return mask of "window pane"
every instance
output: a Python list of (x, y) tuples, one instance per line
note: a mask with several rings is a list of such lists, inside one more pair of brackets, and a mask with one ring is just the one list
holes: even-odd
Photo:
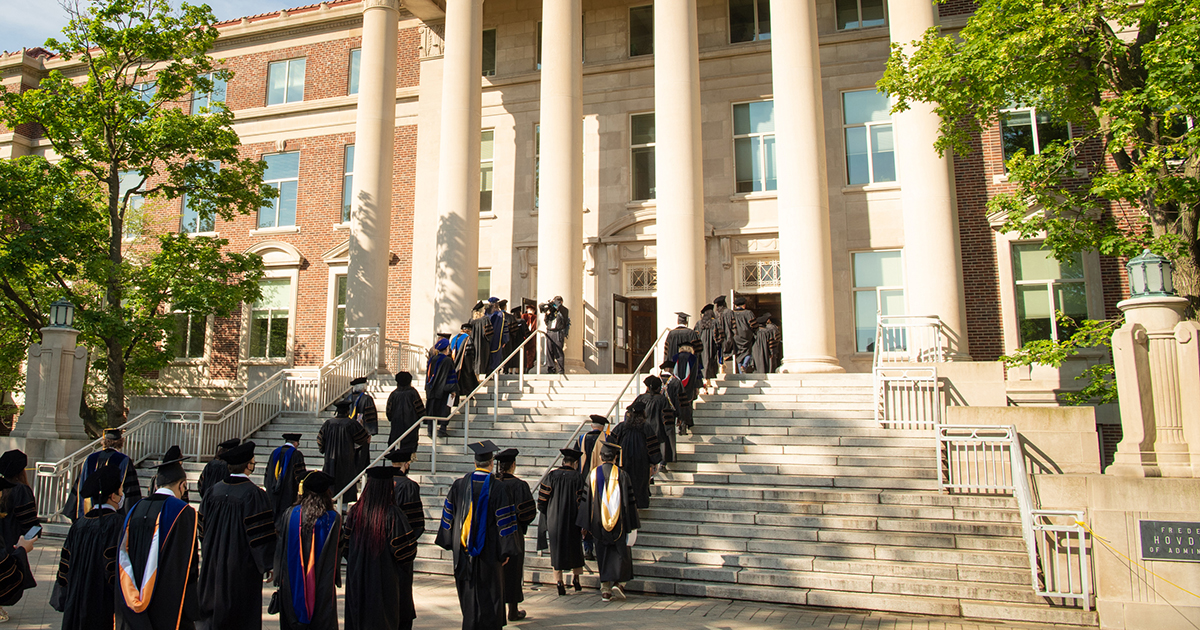
[(268, 356), (274, 358), (286, 357), (287, 348), (287, 336), (289, 316), (287, 312), (273, 311), (271, 315)]
[(291, 293), (290, 280), (286, 278), (264, 279), (259, 282), (261, 295), (254, 308), (258, 310), (277, 309), (290, 309)]
[(853, 262), (854, 284), (855, 288), (903, 285), (903, 271), (901, 263), (901, 252), (897, 250), (887, 251), (861, 252), (853, 254)]
[(1076, 253), (1071, 260), (1066, 263), (1061, 263), (1052, 257), (1052, 252), (1044, 248), (1041, 243), (1021, 243), (1013, 245), (1013, 256), (1014, 276), (1017, 281), (1067, 279), (1083, 279), (1082, 254)]
[(770, 23), (770, 0), (758, 0), (758, 26), (759, 28), (758, 39), (762, 40), (769, 39), (771, 30)]
[(187, 338), (188, 330), (188, 313), (174, 313), (174, 319), (176, 339), (174, 345), (174, 356), (177, 358), (187, 358), (188, 342)]
[(335, 347), (334, 350), (335, 355), (339, 355), (344, 351), (345, 323), (345, 306), (341, 306), (337, 310), (335, 317), (334, 342)]
[(1049, 296), (1047, 285), (1017, 286), (1017, 311), (1020, 341), (1022, 345), (1030, 341), (1051, 339), (1053, 327)]
[(306, 63), (306, 59), (297, 59), (289, 62), (287, 96), (287, 102), (299, 102), (304, 100), (304, 92)]
[(270, 321), (268, 318), (269, 312), (265, 311), (254, 311), (252, 315), (250, 335), (250, 345), (249, 356), (253, 358), (263, 358), (267, 356), (267, 344)]
[(637, 145), (653, 143), (655, 140), (655, 122), (654, 113), (631, 116), (631, 144)]
[(777, 182), (775, 152), (775, 136), (772, 135), (763, 137), (766, 164), (765, 169), (765, 191), (777, 190)]
[(871, 135), (872, 159), (874, 182), (889, 182), (896, 181), (896, 171), (894, 157), (894, 150), (892, 125), (874, 125), (870, 127)]
[(482, 51), (482, 67), (484, 76), (493, 76), (496, 72), (496, 29), (483, 30), (482, 37), (483, 42)]
[(490, 296), (491, 290), (490, 286), (491, 274), (490, 270), (478, 270), (478, 280), (477, 299), (481, 301), (486, 301)]
[[(259, 209), (257, 228), (266, 228), (275, 227), (276, 215), (276, 208), (277, 200), (272, 200)], [(277, 185), (275, 188), (278, 189)]]
[(839, 30), (844, 29), (852, 29), (860, 27), (858, 13), (857, 0), (836, 0), (836, 7), (837, 27)]
[(630, 8), (630, 57), (653, 54), (653, 6), (642, 6)]
[(855, 314), (856, 348), (858, 352), (868, 352), (874, 350), (878, 309), (875, 291), (858, 291), (854, 293), (855, 303)]
[(287, 62), (276, 62), (269, 64), (268, 77), (268, 94), (267, 105), (285, 103), (287, 84)]
[(1067, 125), (1053, 120), (1048, 114), (1044, 114), (1039, 112), (1036, 117), (1037, 121), (1037, 129), (1038, 151), (1053, 142), (1064, 142), (1069, 140), (1069, 133)]
[(279, 227), (295, 225), (297, 202), (297, 195), (298, 183), (295, 181), (286, 181), (281, 183), (280, 190), (278, 221), (277, 226)]
[(481, 174), (480, 189), (480, 212), (490, 212), (492, 209), (493, 183), (493, 167), (491, 163), (481, 165), (480, 176)]
[(862, 13), (861, 20), (861, 24), (864, 28), (868, 27), (881, 26), (885, 24), (884, 11), (884, 0), (861, 0)]
[(855, 127), (845, 129), (847, 160), (848, 184), (866, 184), (870, 182), (867, 147), (867, 131), (865, 127)]
[(904, 296), (903, 290), (886, 290), (878, 292), (881, 303), (881, 314), (886, 316), (891, 315), (902, 315), (905, 313)]
[(226, 79), (217, 78), (212, 79), (213, 85), (213, 90), (209, 96), (210, 102), (219, 102), (223, 103), (226, 101), (227, 91)]
[(207, 317), (197, 314), (191, 314), (190, 318), (190, 333), (188, 339), (188, 357), (193, 358), (203, 357), (204, 353), (205, 339), (207, 328)]
[(361, 57), (361, 49), (356, 49), (351, 51), (350, 61), (349, 94), (357, 94), (359, 90), (359, 76)]
[(492, 160), (494, 155), (494, 130), (487, 130), (482, 132), (481, 133), (481, 160)]
[(633, 200), (639, 200), (654, 199), (655, 157), (654, 148), (647, 147), (632, 149), (633, 174)]
[(299, 160), (299, 152), (291, 152), (263, 156), (267, 166), (263, 179), (268, 181), (294, 178), (298, 178)]
[(750, 113), (750, 124), (753, 133), (773, 133), (775, 130), (773, 116), (773, 101), (761, 101), (748, 104)]
[(1031, 115), (1029, 110), (1002, 113), (1000, 117), (1003, 152), (1005, 161), (1009, 160), (1018, 150), (1024, 150), (1027, 156), (1035, 153), (1034, 148)]
[(844, 124), (857, 124), (878, 121), (886, 121), (890, 119), (889, 108), (889, 100), (887, 95), (876, 90), (863, 90), (843, 93)]
[(746, 135), (750, 133), (751, 126), (750, 117), (750, 104), (745, 103), (741, 104), (735, 104), (733, 107), (734, 135)]
[(354, 145), (346, 145), (345, 149), (344, 158), (343, 194), (341, 220), (344, 224), (350, 221), (350, 216), (353, 203), (353, 191)]
[(750, 138), (737, 138), (734, 145), (735, 155), (736, 192), (741, 193), (754, 191), (754, 156)]
[(756, 36), (755, 27), (755, 0), (729, 0), (730, 26), (730, 42), (734, 43), (754, 41)]

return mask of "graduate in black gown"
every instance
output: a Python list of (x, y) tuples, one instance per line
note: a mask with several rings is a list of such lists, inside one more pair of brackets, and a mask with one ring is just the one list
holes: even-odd
[(14, 546), (22, 535), (38, 524), (36, 501), (32, 490), (28, 483), (26, 469), (29, 460), (24, 452), (15, 449), (7, 452), (0, 456), (0, 475), (13, 486), (0, 492), (0, 542), (9, 547)]
[(281, 630), (338, 630), (336, 587), (340, 585), (339, 554), (342, 537), (341, 519), (334, 509), (330, 489), (334, 482), (333, 477), (321, 471), (312, 471), (302, 480), (300, 496), (296, 505), (285, 512), (276, 524), (277, 534), (275, 573)]
[(661, 460), (661, 452), (657, 437), (657, 429), (647, 422), (645, 416), (645, 404), (636, 401), (627, 408), (625, 419), (613, 430), (607, 441), (618, 444), (621, 448), (621, 466), (625, 475), (629, 478), (637, 505), (641, 509), (649, 508), (649, 486), (657, 465)]
[(366, 391), (368, 380), (365, 376), (350, 380), (351, 389), (346, 398), (353, 404), (348, 417), (361, 423), (372, 436), (378, 434), (378, 415), (373, 396)]
[(264, 487), (274, 515), (273, 521), (294, 504), (298, 496), (299, 483), (307, 473), (304, 455), (298, 448), (302, 435), (298, 433), (286, 433), (282, 435), (285, 443), (273, 451), (268, 460), (267, 468), (264, 472)]
[(584, 564), (581, 529), (577, 523), (578, 515), (578, 502), (585, 476), (577, 470), (583, 453), (576, 449), (559, 449), (562, 454), (562, 465), (548, 473), (540, 485), (537, 502), (538, 510), (546, 525), (552, 567), (560, 596), (566, 594), (563, 571), (572, 571), (574, 575), (573, 586), (577, 592), (582, 590), (580, 579)]
[(214, 630), (259, 630), (262, 626), (262, 590), (264, 581), (271, 581), (276, 542), (276, 534), (272, 509), (266, 493), (249, 479), (248, 474), (253, 472), (256, 463), (254, 458), (255, 442), (248, 441), (226, 451), (223, 456), (229, 467), (226, 479), (214, 485), (204, 497), (199, 508), (200, 525), (199, 533), (203, 554), (200, 576), (200, 594), (201, 620), (198, 627)]
[(699, 336), (700, 340), (698, 350), (703, 368), (703, 377), (705, 381), (705, 387), (711, 386), (711, 379), (716, 378), (720, 364), (720, 341), (718, 337), (718, 328), (713, 304), (707, 304), (702, 308), (700, 320), (696, 324), (694, 329)]
[[(675, 461), (675, 411), (668, 398), (662, 393), (663, 381), (659, 376), (650, 375), (643, 380), (647, 390), (636, 398), (635, 402), (640, 402), (644, 405), (646, 421), (656, 429), (661, 461), (664, 465)], [(669, 371), (668, 365), (673, 365), (670, 361), (666, 361), (659, 367)]]
[(345, 630), (410, 629), (415, 618), (415, 608), (412, 600), (411, 585), (412, 563), (416, 555), (417, 533), (411, 528), (406, 517), (395, 501), (393, 490), (394, 469), (391, 465), (368, 468), (362, 495), (346, 516), (344, 552), (347, 560), (345, 594)]
[(735, 300), (735, 305), (733, 313), (733, 343), (737, 369), (739, 373), (750, 372), (753, 368), (751, 352), (755, 337), (755, 314), (745, 306), (748, 300), (743, 296), (737, 296)]
[(504, 311), (498, 306), (499, 298), (492, 297), (488, 299), (487, 314), (492, 330), (492, 335), (489, 346), (489, 356), (487, 372), (480, 372), (481, 376), (489, 374), (497, 368), (506, 356), (503, 351), (510, 338), (510, 332)]
[(779, 336), (779, 328), (772, 322), (772, 313), (768, 312), (756, 318), (755, 342), (752, 347), (752, 358), (758, 372), (773, 373), (778, 369), (781, 358), (781, 340)]
[(453, 552), (455, 582), (463, 617), (462, 630), (492, 630), (506, 626), (503, 590), (503, 566), (520, 552), (516, 506), (492, 475), (493, 455), (499, 449), (490, 441), (469, 444), (475, 455), (475, 470), (454, 482), (446, 494), (436, 545)]
[[(429, 360), (427, 365), (425, 386), (427, 415), (445, 419), (437, 421), (437, 437), (448, 437), (447, 427), (449, 423), (449, 416), (459, 391), (458, 377), (453, 361), (448, 354), (449, 342), (440, 338), (433, 347), (436, 352)], [(429, 426), (429, 435), (433, 436), (433, 421), (431, 418)]]
[(633, 496), (633, 485), (625, 470), (616, 464), (620, 446), (610, 441), (605, 444), (601, 451), (602, 464), (588, 474), (584, 482), (578, 514), (577, 525), (591, 535), (596, 544), (602, 599), (607, 601), (626, 598), (620, 584), (633, 578), (632, 557), (629, 548), (636, 543), (636, 531), (640, 526), (637, 503)]
[(198, 519), (195, 509), (179, 498), (186, 490), (187, 478), (178, 458), (169, 457), (157, 467), (157, 491), (131, 507), (123, 526), (118, 544), (115, 620), (116, 630), (171, 630), (192, 629), (200, 616), (198, 585), (199, 562), (197, 544)]
[(102, 449), (88, 456), (74, 482), (63, 510), (63, 514), (73, 521), (84, 516), (92, 507), (86, 499), (78, 499), (78, 490), (89, 475), (111, 461), (115, 465), (122, 471), (123, 489), (126, 505), (131, 506), (142, 498), (142, 494), (135, 467), (129, 457), (120, 452), (124, 445), (123, 429), (106, 429), (101, 440)]
[[(336, 416), (324, 422), (317, 435), (318, 451), (324, 455), (323, 471), (333, 477), (335, 493), (341, 491), (365, 469), (368, 462), (371, 435), (359, 422), (348, 417), (351, 406), (350, 400), (343, 399), (336, 402)], [(357, 496), (357, 488), (351, 488), (343, 495), (348, 503), (355, 501)]]
[(604, 442), (608, 421), (607, 417), (592, 413), (589, 417), (592, 426), (589, 431), (579, 437), (576, 449), (582, 453), (580, 470), (586, 473), (598, 466), (600, 462), (599, 457), (599, 443)]
[(223, 458), (223, 454), (230, 449), (238, 446), (242, 441), (238, 438), (232, 438), (218, 444), (216, 456), (206, 464), (198, 479), (198, 494), (202, 501), (207, 491), (219, 482), (224, 481), (228, 473), (228, 464)]
[[(0, 541), (0, 606), (12, 606), (19, 602), (25, 590), (37, 587), (28, 559), (28, 554), (33, 551), (34, 543), (40, 536), (29, 541), (21, 534), (13, 545)], [(13, 481), (0, 477), (0, 493), (15, 488)], [(0, 607), (0, 622), (9, 620), (9, 614)]]
[[(392, 465), (394, 476), (394, 496), (396, 504), (404, 514), (412, 531), (414, 546), (413, 552), (415, 556), (419, 538), (425, 533), (425, 514), (420, 485), (407, 474), (415, 453), (410, 451), (396, 450), (385, 455)], [(399, 564), (399, 577), (401, 581), (401, 608), (406, 611), (412, 606), (415, 620), (415, 608), (412, 598), (413, 574), (413, 562)]]
[(701, 377), (702, 369), (699, 357), (694, 351), (694, 347), (685, 344), (680, 346), (680, 351), (676, 356), (675, 362), (671, 369), (671, 387), (679, 389), (676, 396), (668, 392), (668, 397), (675, 409), (678, 421), (679, 434), (686, 435), (691, 429), (694, 424), (693, 410), (695, 402), (698, 398), (703, 381)]
[(675, 329), (669, 331), (664, 341), (664, 358), (670, 360), (674, 361), (681, 345), (686, 344), (697, 347), (701, 344), (700, 334), (687, 326), (691, 315), (683, 312), (677, 312), (677, 325)]
[(105, 466), (91, 475), (81, 491), (84, 497), (91, 500), (94, 509), (72, 525), (62, 547), (59, 566), (50, 601), (51, 607), (63, 614), (62, 630), (111, 630), (114, 626), (114, 607), (117, 547), (125, 517), (119, 506), (123, 498), (121, 488), (121, 471), (116, 466)]
[[(396, 388), (389, 396), (385, 409), (386, 416), (390, 425), (388, 444), (392, 444), (413, 425), (426, 415), (426, 409), (419, 392), (411, 385), (413, 378), (412, 374), (406, 371), (400, 371), (395, 376)], [(408, 433), (398, 448), (402, 450), (410, 450), (415, 452), (419, 444), (419, 428)]]
[(726, 295), (718, 295), (713, 300), (715, 313), (717, 336), (720, 349), (720, 362), (724, 370), (729, 371), (723, 364), (734, 355), (734, 345), (733, 338), (734, 334), (733, 311), (728, 307)]
[(512, 500), (516, 508), (519, 543), (519, 553), (510, 559), (504, 566), (504, 598), (509, 610), (508, 615), (509, 621), (518, 621), (526, 617), (526, 612), (519, 609), (520, 602), (524, 601), (522, 585), (524, 576), (524, 555), (525, 550), (524, 537), (527, 533), (529, 524), (535, 519), (537, 513), (536, 506), (529, 484), (515, 476), (516, 468), (516, 458), (519, 454), (518, 449), (509, 448), (496, 454), (496, 482)]
[[(466, 359), (470, 361), (476, 383), (490, 372), (491, 349), (495, 332), (490, 317), (485, 313), (487, 306), (481, 302), (476, 304), (471, 323), (471, 333), (467, 344), (468, 351)], [(470, 390), (465, 390), (460, 393), (468, 394)], [(463, 383), (464, 388), (467, 383)]]

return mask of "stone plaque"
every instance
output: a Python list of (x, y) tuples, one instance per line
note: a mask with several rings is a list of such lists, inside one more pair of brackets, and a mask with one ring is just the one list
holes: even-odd
[(1200, 522), (1147, 521), (1141, 519), (1140, 525), (1142, 560), (1160, 560), (1200, 562)]

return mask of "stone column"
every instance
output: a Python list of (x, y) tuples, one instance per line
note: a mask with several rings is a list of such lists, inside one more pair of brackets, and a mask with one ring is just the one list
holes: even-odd
[(435, 332), (455, 332), (468, 317), (477, 299), (478, 269), (482, 57), (482, 0), (451, 0), (446, 3), (445, 43), (438, 179), (438, 211), (434, 303), (435, 314), (434, 321)]
[[(1200, 409), (1200, 324), (1194, 321), (1182, 321), (1175, 328), (1175, 337), (1179, 362), (1180, 405), (1183, 410), (1193, 410)], [(1200, 414), (1194, 413), (1183, 414), (1183, 437), (1187, 443), (1190, 454), (1192, 477), (1200, 480)]]
[(41, 329), (42, 341), (31, 345), (27, 355), (27, 378), (25, 407), (9, 439), (2, 441), (4, 448), (22, 448), (33, 461), (56, 460), (85, 445), (89, 440), (83, 429), (83, 422), (79, 414), (86, 376), (88, 355), (87, 350), (75, 344), (79, 331), (71, 328), (45, 327)]
[[(378, 327), (382, 339), (386, 332), (392, 200), (397, 61), (399, 0), (368, 0), (364, 3), (362, 46), (360, 65), (360, 87), (356, 112), (354, 180), (346, 302), (346, 328)], [(384, 368), (386, 353), (379, 352), (379, 365)]]
[[(909, 315), (937, 315), (946, 327), (949, 340), (948, 357), (952, 360), (969, 360), (958, 218), (950, 156), (939, 156), (933, 147), (938, 135), (939, 118), (930, 103), (913, 102), (908, 111), (892, 115), (896, 162), (900, 181), (905, 239), (904, 254), (907, 284), (905, 296)], [(937, 7), (929, 0), (888, 0), (888, 16), (891, 42), (903, 45), (908, 53), (912, 50), (910, 43), (921, 38), (927, 29), (938, 23)]]
[(676, 312), (684, 311), (696, 318), (704, 303), (705, 255), (703, 186), (698, 41), (696, 0), (658, 0), (654, 5), (655, 136), (657, 267), (657, 332), (676, 325)]
[(572, 320), (571, 331), (565, 346), (566, 366), (570, 372), (583, 371), (582, 342), (585, 330), (585, 314), (582, 297), (582, 250), (583, 166), (582, 127), (582, 17), (581, 0), (543, 0), (543, 45), (540, 94), (540, 180), (538, 223), (538, 258), (553, 263), (538, 266), (537, 300), (542, 303), (560, 294)]
[(784, 334), (782, 372), (843, 372), (836, 356), (832, 266), (824, 121), (815, 0), (773, 0), (771, 4), (773, 85), (778, 175), (778, 217), (780, 250), (782, 319), (789, 333)]

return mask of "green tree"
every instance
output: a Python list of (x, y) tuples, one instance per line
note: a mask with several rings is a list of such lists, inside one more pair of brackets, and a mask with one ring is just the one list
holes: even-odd
[(186, 196), (189, 207), (201, 216), (229, 219), (255, 210), (276, 193), (262, 183), (263, 163), (242, 159), (230, 112), (219, 102), (193, 114), (191, 104), (194, 93), (210, 93), (216, 80), (230, 79), (207, 55), (218, 35), (210, 8), (185, 4), (175, 11), (166, 0), (94, 0), (69, 6), (71, 17), (62, 40), (48, 39), (45, 47), (71, 63), (69, 73), (53, 69), (35, 90), (0, 92), (0, 120), (11, 128), (34, 122), (58, 156), (56, 163), (31, 155), (0, 163), (0, 294), (0, 316), (22, 325), (34, 335), (43, 324), (49, 302), (63, 296), (75, 303), (82, 342), (96, 347), (96, 367), (104, 373), (105, 414), (110, 425), (123, 421), (127, 386), (143, 374), (164, 367), (173, 357), (172, 347), (178, 333), (170, 310), (185, 310), (200, 315), (227, 315), (244, 302), (257, 300), (262, 261), (256, 256), (222, 252), (225, 240), (176, 234), (139, 235), (138, 200), (175, 200)]

